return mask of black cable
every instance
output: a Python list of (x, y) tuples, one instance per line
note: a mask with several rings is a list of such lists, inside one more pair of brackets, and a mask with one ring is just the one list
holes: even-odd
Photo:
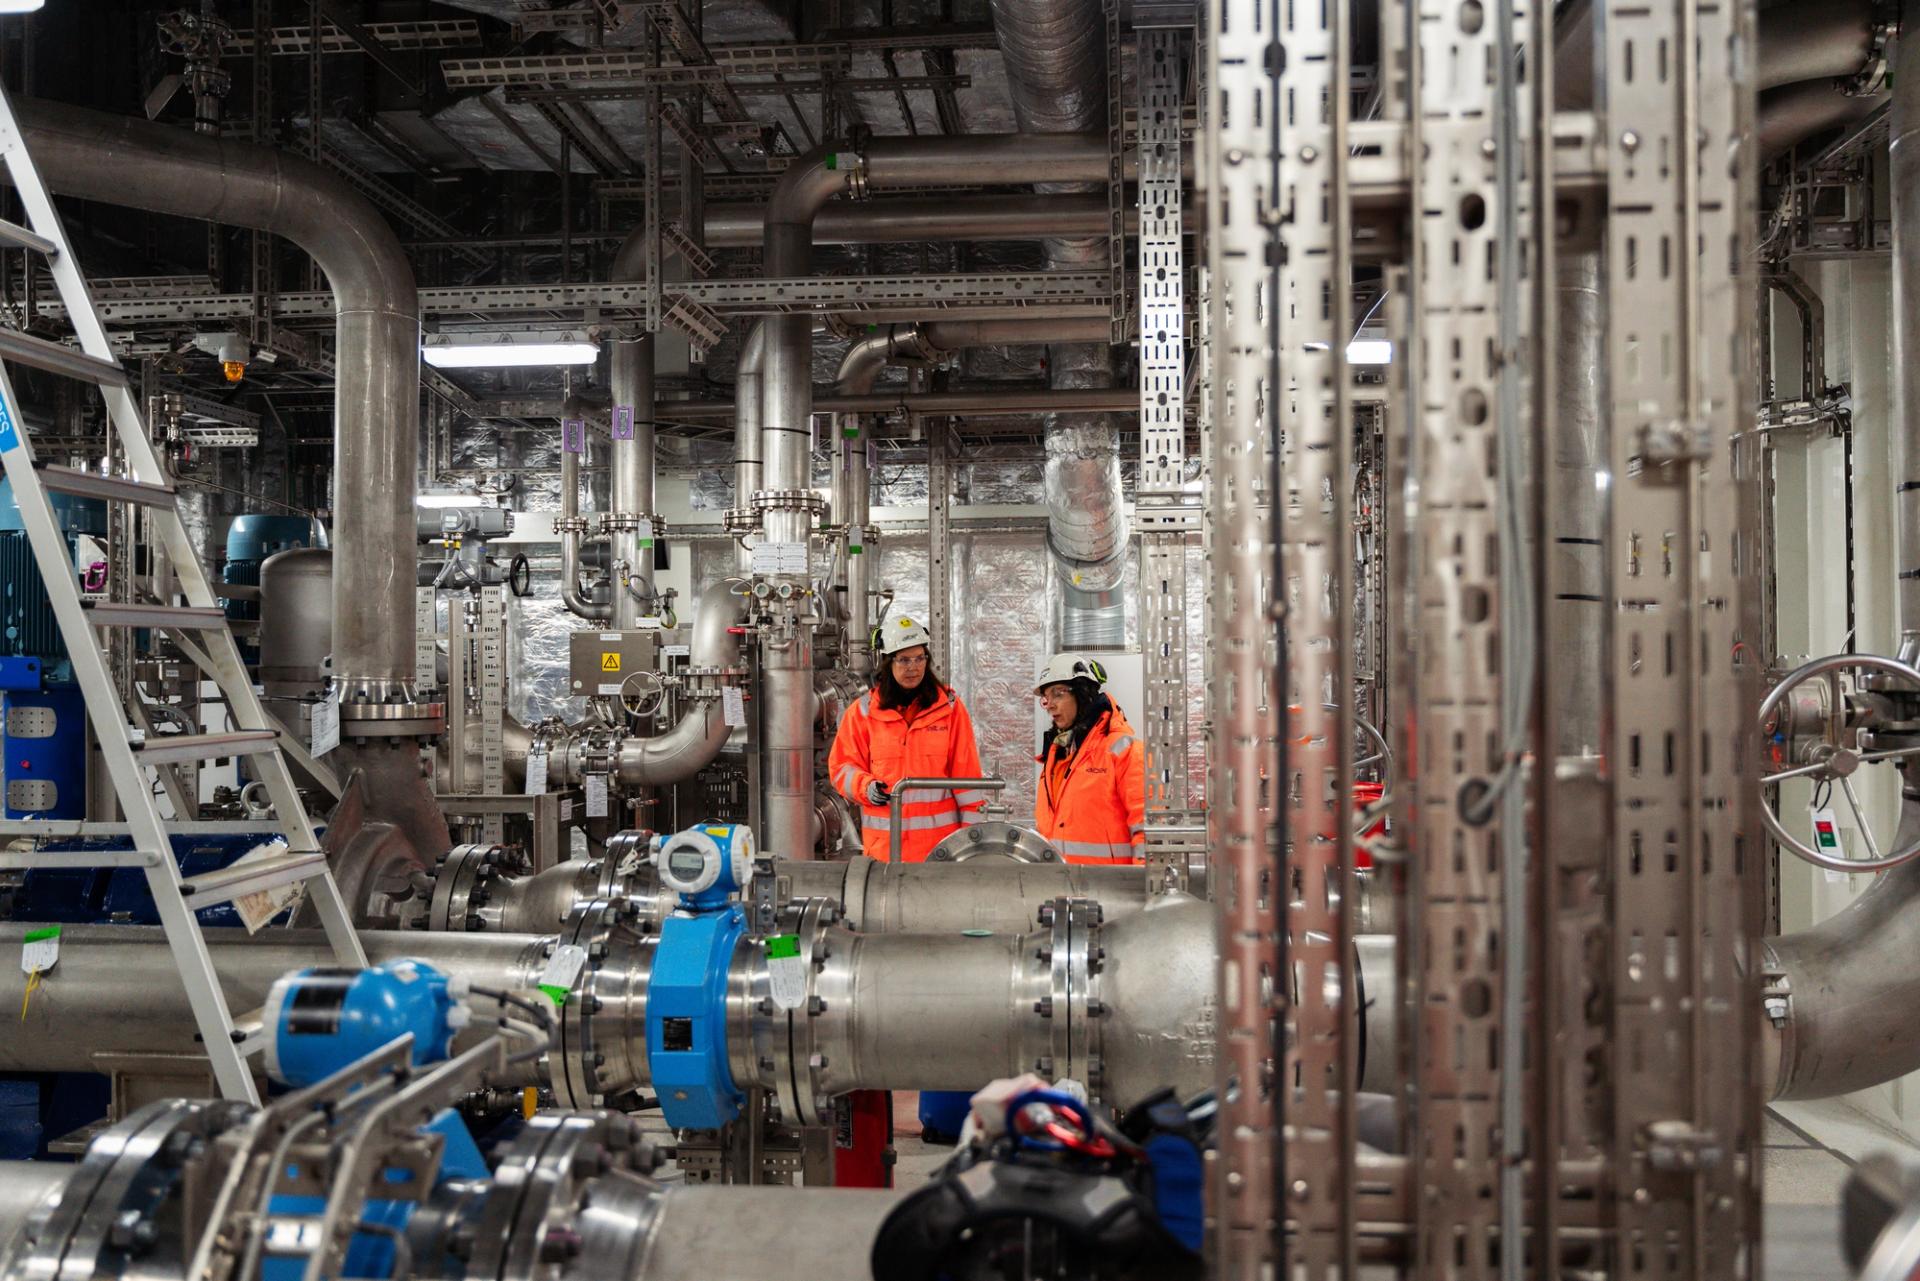
[(510, 1006), (518, 1008), (534, 1016), (542, 1028), (551, 1031), (553, 1023), (549, 1012), (533, 1002), (502, 990), (473, 986), (468, 989), (474, 994), (486, 997), (503, 1006)]

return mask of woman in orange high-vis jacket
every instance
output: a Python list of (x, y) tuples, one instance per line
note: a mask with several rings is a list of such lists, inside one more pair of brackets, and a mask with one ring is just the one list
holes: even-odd
[[(974, 728), (964, 705), (938, 678), (929, 665), (930, 632), (913, 618), (899, 617), (884, 623), (875, 637), (880, 666), (872, 688), (843, 714), (829, 757), (829, 774), (839, 793), (862, 807), (863, 850), (868, 857), (885, 862), (889, 855), (889, 802), (893, 786), (904, 778), (979, 778), (981, 769)], [(942, 838), (977, 819), (987, 800), (986, 792), (971, 789), (957, 792), (913, 788), (903, 804), (902, 861), (922, 863)]]
[(1043, 735), (1036, 812), (1036, 829), (1071, 863), (1136, 863), (1144, 858), (1144, 747), (1117, 705), (1101, 689), (1107, 673), (1094, 658), (1064, 653), (1051, 659), (1040, 675), (1035, 691), (1052, 719), (1052, 729)]

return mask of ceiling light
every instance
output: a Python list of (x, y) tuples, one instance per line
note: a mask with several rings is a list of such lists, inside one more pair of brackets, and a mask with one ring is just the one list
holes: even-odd
[(569, 336), (557, 341), (550, 335), (502, 335), (479, 341), (469, 338), (457, 341), (450, 336), (432, 335), (422, 344), (422, 358), (430, 365), (440, 368), (486, 368), (555, 365), (588, 365), (598, 360), (599, 348), (596, 343)]
[(0, 0), (0, 15), (24, 14), (34, 12), (43, 8), (45, 0)]
[(1356, 339), (1348, 344), (1346, 351), (1347, 361), (1350, 365), (1369, 366), (1385, 365), (1391, 363), (1392, 355), (1392, 344), (1389, 340), (1379, 339)]

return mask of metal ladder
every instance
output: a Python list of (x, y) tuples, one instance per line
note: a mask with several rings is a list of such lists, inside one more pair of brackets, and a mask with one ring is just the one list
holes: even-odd
[[(143, 871), (177, 964), (218, 1088), (226, 1098), (260, 1102), (246, 1059), (266, 1043), (257, 1013), (237, 1019), (226, 1003), (196, 910), (288, 886), (303, 886), (316, 908), (336, 961), (361, 968), (367, 961), (342, 895), (331, 874), (280, 748), (177, 509), (177, 494), (154, 452), (127, 373), (113, 352), (51, 199), (30, 157), (9, 97), (0, 89), (0, 154), (27, 215), (27, 227), (0, 221), (0, 246), (44, 255), (81, 349), (0, 329), (0, 359), (99, 385), (131, 474), (120, 478), (36, 462), (11, 380), (0, 366), (0, 456), (85, 701), (93, 731), (132, 836), (133, 851), (45, 851), (0, 854), (0, 868), (139, 868)], [(246, 755), (266, 785), (287, 844), (285, 852), (251, 859), (219, 871), (183, 878), (145, 769), (153, 765), (170, 792), (185, 802), (169, 763)], [(67, 545), (48, 500), (49, 492), (139, 505), (176, 576), (187, 605), (82, 601)], [(97, 628), (141, 628), (161, 630), (224, 694), (235, 729), (228, 732), (158, 736), (145, 733), (145, 711), (123, 702), (112, 678)]]

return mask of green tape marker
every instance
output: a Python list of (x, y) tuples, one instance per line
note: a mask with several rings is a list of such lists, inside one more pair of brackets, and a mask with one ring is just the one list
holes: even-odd
[(570, 994), (569, 988), (556, 985), (543, 985), (539, 989), (553, 1001), (557, 1008), (564, 1006)]
[(23, 943), (29, 943), (57, 937), (61, 934), (61, 926), (53, 925), (29, 931), (23, 936)]
[(799, 944), (798, 935), (788, 935), (772, 936), (767, 939), (767, 956), (771, 959), (779, 959), (799, 956)]

